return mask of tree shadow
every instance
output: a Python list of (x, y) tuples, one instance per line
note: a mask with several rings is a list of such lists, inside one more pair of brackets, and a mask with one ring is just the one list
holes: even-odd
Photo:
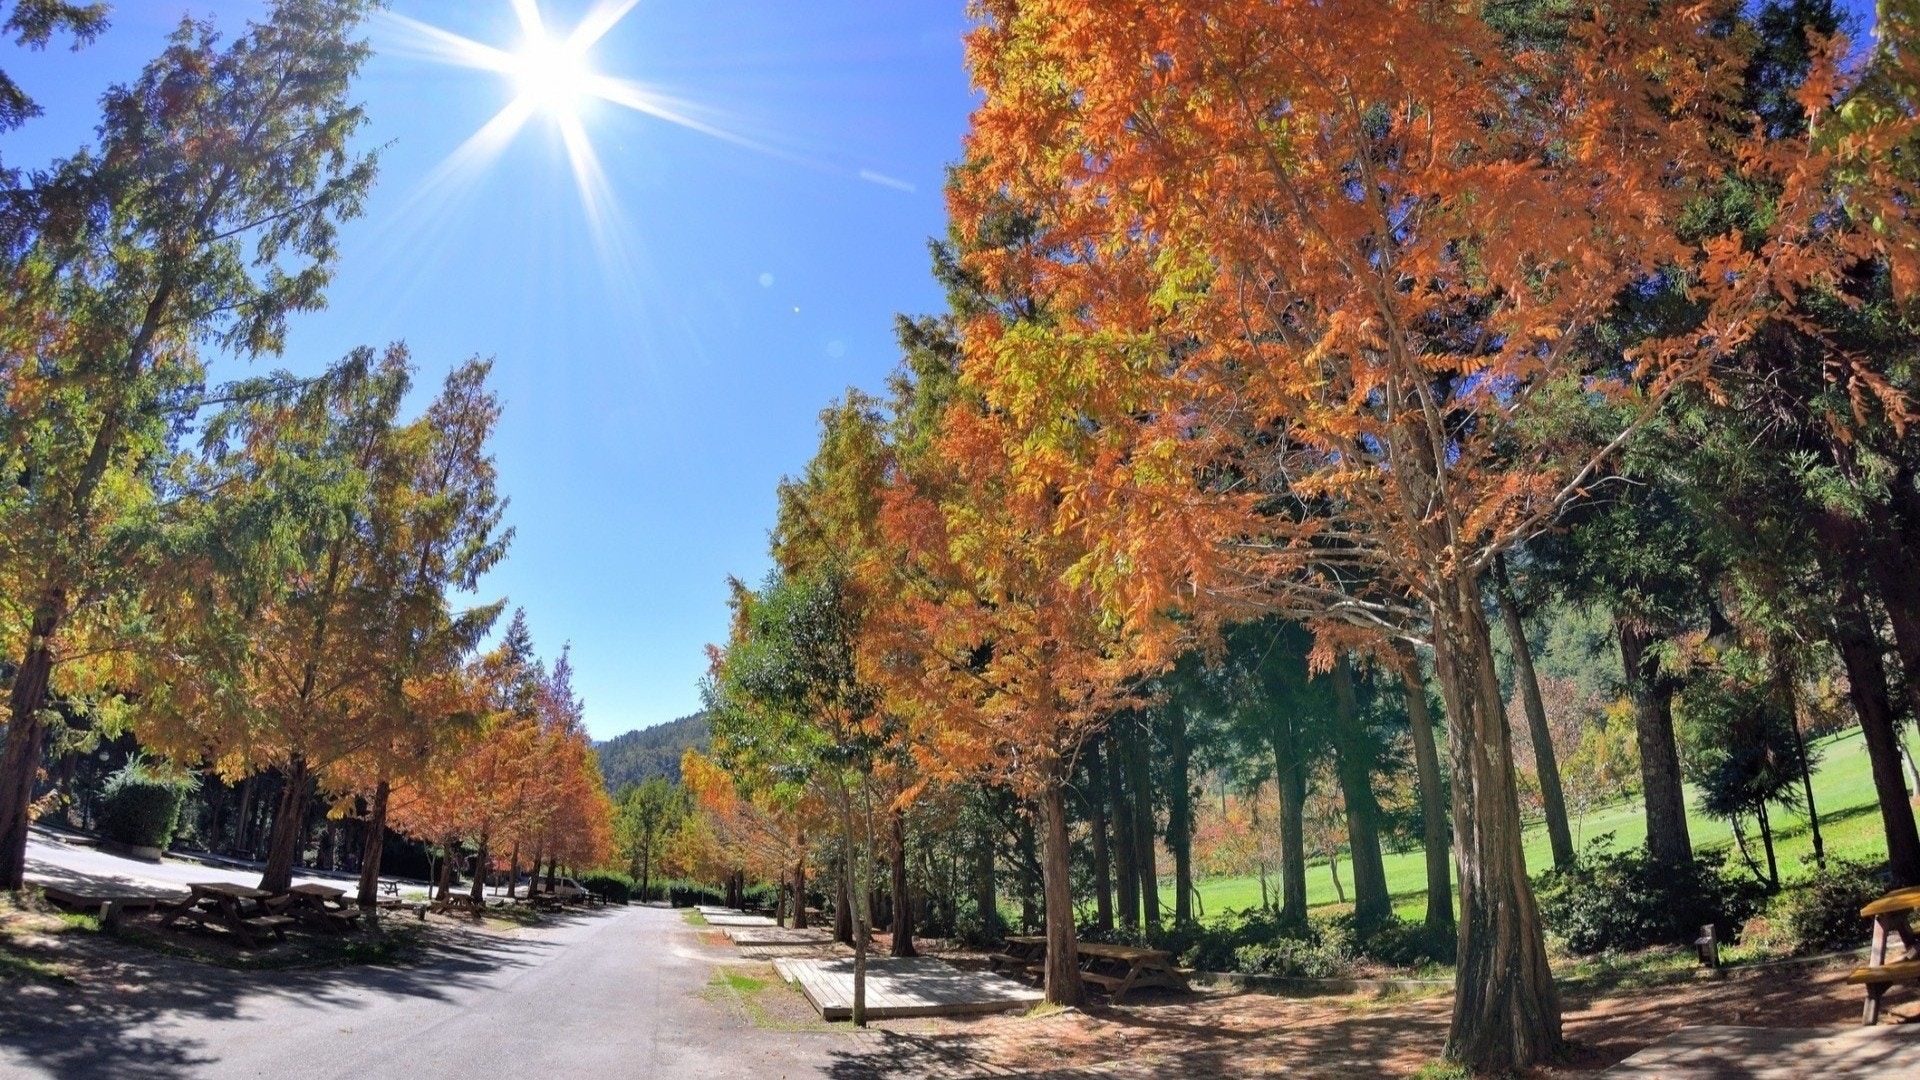
[[(63, 944), (61, 959), (86, 972), (71, 982), (30, 982), (10, 988), (8, 1006), (0, 1015), (0, 1053), (47, 1076), (71, 1080), (111, 1077), (120, 1080), (174, 1080), (196, 1076), (221, 1059), (220, 1044), (185, 1033), (208, 1022), (237, 1021), (266, 1002), (352, 1011), (380, 1007), (393, 997), (450, 1002), (455, 989), (494, 972), (536, 964), (558, 946), (452, 926), (440, 926), (411, 965), (299, 971), (242, 971), (210, 966), (97, 939)], [(299, 1074), (298, 1063), (289, 1063), (290, 1075)]]

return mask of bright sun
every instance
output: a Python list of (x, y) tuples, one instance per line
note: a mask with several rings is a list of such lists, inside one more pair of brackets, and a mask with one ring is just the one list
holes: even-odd
[(555, 41), (543, 35), (527, 41), (511, 58), (511, 73), (521, 96), (527, 103), (550, 113), (565, 116), (573, 115), (593, 95), (594, 77), (585, 50), (574, 48), (566, 41)]

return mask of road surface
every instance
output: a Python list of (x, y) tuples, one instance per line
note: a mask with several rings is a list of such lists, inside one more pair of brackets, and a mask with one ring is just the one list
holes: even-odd
[(245, 972), (205, 967), (127, 947), (100, 945), (101, 966), (73, 985), (27, 980), (0, 983), (9, 999), (0, 1011), (0, 1076), (127, 1080), (330, 1078), (424, 1080), (501, 1076), (552, 1080), (847, 1077), (869, 1075), (858, 1060), (872, 1037), (839, 1032), (763, 1031), (699, 996), (728, 954), (702, 944), (677, 911), (633, 906), (565, 916), (552, 926), (505, 935), (458, 931), (419, 962), (403, 967), (363, 967), (314, 972)]

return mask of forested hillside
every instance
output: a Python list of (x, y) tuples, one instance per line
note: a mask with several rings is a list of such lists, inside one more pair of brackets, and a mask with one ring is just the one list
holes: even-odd
[(662, 775), (676, 783), (680, 781), (680, 763), (684, 751), (691, 747), (705, 752), (709, 745), (709, 730), (706, 717), (702, 712), (648, 728), (632, 731), (595, 746), (608, 791), (616, 792), (628, 785), (637, 784), (651, 776)]

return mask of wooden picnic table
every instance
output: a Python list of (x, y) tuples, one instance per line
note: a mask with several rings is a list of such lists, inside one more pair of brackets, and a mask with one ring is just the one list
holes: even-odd
[(294, 919), (277, 911), (284, 903), (276, 905), (274, 895), (261, 890), (224, 882), (188, 884), (189, 896), (176, 904), (164, 906), (160, 925), (171, 928), (178, 919), (185, 918), (203, 928), (218, 927), (232, 933), (248, 948), (258, 944), (258, 934), (271, 933), (276, 940), (283, 940), (286, 927), (294, 923)]
[[(1920, 983), (1920, 943), (1911, 924), (1911, 914), (1920, 908), (1920, 887), (1910, 887), (1894, 891), (1861, 908), (1861, 916), (1873, 919), (1873, 934), (1868, 965), (1853, 972), (1847, 980), (1849, 984), (1865, 985), (1867, 996), (1863, 1016), (1864, 1025), (1874, 1025), (1879, 1017), (1881, 999), (1891, 986), (1903, 983)], [(1897, 936), (1905, 949), (1900, 959), (1889, 962), (1887, 945), (1890, 936)]]
[(355, 928), (361, 913), (346, 903), (344, 890), (317, 884), (296, 885), (289, 890), (285, 913), (304, 924), (329, 932), (342, 932)]
[[(1077, 948), (1083, 980), (1103, 988), (1117, 1004), (1132, 990), (1156, 986), (1187, 990), (1191, 989), (1184, 973), (1174, 964), (1172, 954), (1164, 950), (1080, 941)], [(1046, 938), (1037, 936), (1014, 936), (1004, 939), (1005, 951), (989, 957), (994, 967), (1014, 966), (1031, 973), (1043, 970), (1047, 947)]]

